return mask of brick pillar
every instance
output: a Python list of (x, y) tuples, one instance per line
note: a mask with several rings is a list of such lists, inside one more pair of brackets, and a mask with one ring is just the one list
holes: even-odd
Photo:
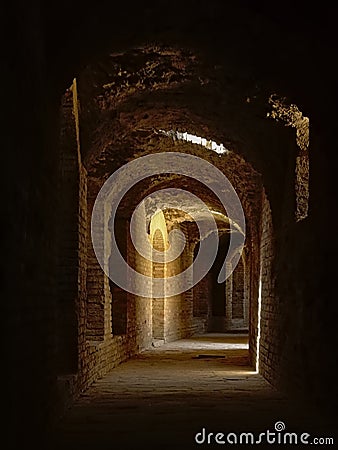
[(79, 326), (82, 319), (80, 307), (85, 290), (86, 262), (84, 244), (86, 237), (86, 190), (87, 174), (81, 162), (79, 130), (79, 110), (75, 79), (73, 83), (62, 98), (61, 109), (60, 164), (60, 182), (58, 187), (59, 201), (58, 215), (59, 219), (58, 234), (58, 269), (59, 273), (57, 315), (57, 332), (58, 375), (76, 373), (78, 369), (79, 341)]
[[(232, 319), (232, 306), (233, 286), (233, 272), (226, 280), (225, 284), (226, 300), (226, 329), (227, 331), (231, 329)], [(231, 262), (226, 262), (227, 266), (226, 271), (231, 270)]]
[[(92, 243), (91, 236), (91, 232), (88, 233), (87, 246), (88, 257), (87, 264), (87, 320), (86, 335), (88, 340), (104, 340), (105, 335), (111, 335), (111, 296), (109, 283), (109, 279), (102, 269), (96, 257)], [(100, 189), (102, 182), (90, 176), (88, 183), (88, 224), (91, 224), (91, 216), (96, 197)], [(104, 247), (108, 237), (104, 235), (104, 229), (102, 229), (102, 246), (101, 250), (106, 251)]]
[[(164, 329), (164, 323), (165, 319), (164, 315), (165, 311), (165, 298), (153, 298), (152, 303), (152, 315), (153, 337), (154, 339), (165, 340)], [(165, 278), (165, 264), (158, 262), (152, 262), (152, 276), (155, 278)], [(164, 251), (164, 240), (162, 234), (160, 230), (156, 230), (153, 237), (153, 246), (155, 250), (160, 251)]]
[[(127, 321), (128, 293), (123, 289), (111, 281), (110, 284), (112, 295), (112, 331), (113, 335), (123, 335), (127, 333)], [(126, 263), (128, 258), (127, 253), (127, 242), (128, 222), (124, 219), (115, 219), (115, 236), (118, 247), (122, 256), (125, 259)]]

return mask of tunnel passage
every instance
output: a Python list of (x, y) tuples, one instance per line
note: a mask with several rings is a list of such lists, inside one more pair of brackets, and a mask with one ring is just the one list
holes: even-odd
[[(277, 330), (278, 311), (275, 299), (272, 269), (274, 254), (273, 206), (282, 201), (282, 191), (271, 191), (271, 201), (267, 193), (271, 190), (266, 177), (253, 167), (249, 150), (256, 148), (266, 153), (267, 142), (274, 142), (274, 156), (269, 162), (271, 171), (273, 166), (276, 180), (285, 176), (281, 168), (287, 163), (289, 168), (284, 184), (293, 190), (295, 181), (288, 160), (294, 154), (297, 140), (282, 126), (277, 127), (266, 113), (257, 120), (244, 103), (236, 121), (231, 120), (232, 128), (222, 127), (213, 111), (214, 101), (211, 86), (196, 85), (192, 78), (201, 63), (191, 53), (171, 48), (155, 48), (150, 46), (119, 54), (111, 54), (98, 66), (88, 66), (67, 92), (67, 97), (73, 96), (73, 108), (81, 170), (88, 182), (79, 207), (84, 209), (83, 216), (88, 218), (84, 237), (88, 249), (87, 282), (88, 300), (81, 301), (80, 309), (84, 311), (86, 339), (78, 343), (78, 355), (91, 352), (95, 362), (83, 380), (96, 378), (96, 371), (108, 370), (121, 361), (151, 346), (207, 331), (226, 332), (244, 331), (249, 333), (249, 360), (273, 383), (275, 371)], [(116, 223), (110, 225), (118, 239), (121, 253), (132, 269), (148, 277), (149, 288), (146, 294), (135, 295), (114, 284), (103, 271), (95, 257), (91, 240), (90, 220), (97, 195), (110, 176), (129, 162), (160, 152), (171, 152), (198, 157), (210, 163), (225, 175), (237, 193), (244, 212), (246, 228), (244, 249), (232, 275), (219, 284), (218, 277), (228, 252), (232, 219), (212, 189), (192, 177), (169, 173), (156, 173), (134, 183), (117, 208)], [(199, 204), (184, 199), (179, 192), (166, 201), (157, 199), (156, 193), (173, 186), (191, 192), (203, 201), (215, 219), (220, 239), (217, 255), (210, 272), (194, 286), (172, 297), (152, 298), (151, 279), (163, 278), (163, 292), (172, 277), (193, 264), (201, 243), (194, 220), (204, 220)], [(143, 245), (150, 239), (153, 250), (162, 252), (170, 245), (164, 241), (173, 229), (180, 230), (186, 238), (186, 245), (181, 255), (171, 262), (151, 262), (136, 249), (130, 231), (131, 216), (140, 203), (144, 207), (135, 220), (137, 240)], [(223, 104), (222, 122), (234, 112), (228, 102)], [(238, 92), (232, 84), (225, 93), (238, 102)], [(271, 100), (268, 96), (264, 103), (256, 103), (253, 109), (266, 108)], [(291, 219), (295, 214), (293, 203), (289, 200), (287, 213)], [(179, 65), (180, 69), (174, 80), (166, 76)], [(114, 355), (101, 365), (101, 352)], [(160, 225), (152, 225), (159, 209), (162, 218)], [(251, 140), (246, 147), (235, 134)], [(281, 212), (276, 208), (274, 222), (281, 218)], [(257, 169), (264, 171), (264, 163), (260, 162)], [(199, 110), (198, 98), (203, 104), (203, 111)], [(149, 63), (154, 70), (148, 75)], [(192, 122), (196, 131), (190, 133)], [(259, 126), (260, 134), (253, 132)], [(101, 342), (102, 348), (97, 348), (97, 342)], [(178, 98), (174, 93), (180, 90)]]
[[(210, 83), (196, 83), (195, 77), (201, 70), (204, 78), (208, 76), (202, 56), (176, 48), (147, 46), (108, 55), (96, 65), (88, 65), (65, 93), (73, 99), (73, 118), (77, 139), (80, 172), (87, 183), (79, 202), (80, 217), (87, 217), (83, 238), (86, 243), (88, 263), (83, 272), (88, 297), (67, 306), (74, 315), (77, 307), (85, 317), (78, 327), (79, 338), (77, 342), (79, 368), (73, 389), (79, 381), (85, 387), (120, 363), (150, 348), (205, 332), (248, 334), (248, 360), (251, 366), (275, 386), (282, 386), (279, 355), (281, 346), (280, 307), (275, 290), (276, 227), (288, 221), (293, 223), (306, 219), (308, 196), (308, 164), (304, 161), (307, 156), (308, 122), (294, 105), (289, 105), (286, 99), (262, 93), (257, 101), (240, 100), (241, 87), (231, 83), (224, 87), (221, 95)], [(214, 190), (217, 183), (211, 175), (204, 184), (192, 172), (184, 174), (153, 168), (149, 156), (174, 153), (186, 157), (196, 157), (210, 164), (226, 177), (238, 197), (246, 223), (240, 227), (232, 215), (233, 205), (224, 205)], [(205, 223), (208, 213), (213, 217), (219, 241), (215, 259), (207, 274), (195, 283), (171, 296), (166, 295), (177, 282), (175, 276), (194, 267), (200, 247), (211, 248), (213, 233), (201, 237), (198, 223)], [(102, 212), (109, 220), (109, 228), (102, 230), (104, 221), (98, 227), (102, 240), (94, 250), (93, 232), (94, 208), (101, 192), (114, 174), (124, 170), (134, 161), (139, 161), (138, 169), (133, 173), (117, 178), (113, 189), (122, 189), (125, 182), (129, 186), (119, 204), (113, 218), (109, 201)], [(125, 278), (134, 279), (134, 292), (124, 289), (109, 278), (105, 263), (99, 262), (98, 252), (108, 256), (107, 263), (113, 279), (119, 263), (114, 261), (110, 234), (116, 235), (119, 249), (128, 266), (125, 270)], [(229, 256), (230, 241), (245, 232), (244, 244)], [(167, 249), (178, 250), (182, 239), (186, 242), (176, 258), (167, 260)], [(223, 265), (231, 274), (219, 283)], [(159, 192), (175, 188), (167, 197), (160, 197)], [(181, 238), (170, 240), (171, 232), (179, 231)], [(163, 254), (163, 260), (153, 260), (155, 253)], [(187, 199), (183, 193), (187, 191), (196, 196)], [(279, 184), (285, 185), (285, 191), (272, 187)], [(142, 280), (138, 282), (133, 270), (142, 275)], [(222, 188), (229, 196), (229, 188), (225, 183)], [(215, 115), (216, 96), (219, 107)], [(289, 126), (296, 129), (294, 133), (289, 132)], [(199, 201), (207, 208), (205, 213)]]
[[(281, 191), (273, 191), (269, 200), (270, 187), (264, 174), (264, 162), (252, 166), (250, 150), (255, 148), (267, 153), (267, 142), (272, 142), (276, 149), (268, 167), (274, 167), (276, 180), (285, 176), (281, 168), (294, 155), (296, 141), (283, 126), (276, 127), (266, 113), (257, 119), (244, 102), (238, 113), (229, 102), (223, 102), (222, 124), (214, 113), (212, 87), (194, 83), (193, 75), (201, 68), (197, 57), (173, 48), (156, 48), (149, 46), (128, 51), (124, 54), (111, 54), (97, 66), (88, 66), (67, 91), (68, 98), (72, 94), (75, 123), (80, 151), (80, 166), (87, 183), (80, 206), (80, 217), (88, 217), (83, 239), (86, 243), (89, 263), (86, 268), (88, 298), (79, 303), (85, 319), (79, 327), (79, 335), (87, 337), (78, 341), (78, 352), (82, 367), (84, 384), (133, 355), (152, 346), (208, 331), (223, 332), (247, 332), (249, 336), (249, 358), (253, 367), (258, 368), (272, 382), (276, 369), (275, 365), (277, 309), (275, 303), (272, 269), (274, 254), (273, 205), (281, 201)], [(100, 265), (93, 248), (91, 223), (94, 205), (100, 190), (114, 173), (125, 167), (128, 162), (161, 152), (195, 156), (209, 162), (226, 176), (238, 196), (245, 218), (245, 241), (238, 263), (229, 277), (220, 284), (218, 278), (227, 256), (232, 228), (232, 219), (212, 189), (212, 179), (209, 186), (192, 177), (171, 173), (155, 173), (133, 183), (116, 210), (116, 223), (110, 218), (110, 228), (116, 235), (121, 253), (128, 265), (148, 279), (149, 289), (141, 294), (128, 292), (112, 282)], [(201, 243), (196, 222), (206, 220), (198, 202), (186, 200), (179, 190), (189, 191), (201, 200), (216, 221), (219, 238), (218, 252), (210, 272), (195, 285), (173, 296), (153, 298), (151, 279), (163, 279), (163, 294), (176, 275), (193, 265)], [(164, 252), (169, 247), (168, 238), (172, 230), (179, 230), (186, 240), (183, 252), (173, 261), (155, 262), (141, 254), (135, 247), (130, 229), (132, 215), (138, 209), (134, 224), (136, 239), (142, 247), (150, 244), (154, 251)], [(177, 191), (167, 201), (156, 197), (156, 193), (174, 186)], [(238, 88), (230, 84), (225, 95), (238, 102)], [(285, 182), (293, 190), (294, 177), (289, 167)], [(221, 126), (231, 114), (237, 114), (237, 122), (231, 118), (232, 128)], [(269, 106), (268, 98), (254, 105), (254, 111)], [(110, 253), (110, 244), (104, 236), (102, 251)], [(179, 66), (177, 77), (172, 79), (166, 76)], [(294, 217), (294, 207), (290, 201), (288, 215)], [(94, 360), (89, 365), (85, 355), (89, 353)], [(274, 221), (278, 221), (281, 213), (276, 208)], [(138, 170), (148, 170), (145, 163)], [(117, 269), (111, 261), (112, 274)], [(149, 63), (154, 69), (148, 74)], [(203, 101), (203, 111), (198, 107)], [(250, 138), (250, 145), (243, 144)], [(253, 131), (259, 126), (259, 134)], [(190, 131), (193, 122), (194, 134)]]
[[(16, 297), (16, 301), (8, 302), (8, 334), (11, 338), (8, 369), (13, 400), (12, 429), (23, 423), (29, 436), (60, 415), (74, 398), (120, 363), (153, 345), (153, 299), (116, 290), (99, 266), (90, 240), (90, 222), (95, 199), (105, 181), (113, 172), (141, 156), (170, 151), (199, 156), (222, 170), (238, 192), (247, 219), (246, 241), (240, 264), (226, 283), (221, 317), (226, 330), (248, 328), (251, 365), (275, 386), (324, 409), (332, 409), (332, 392), (336, 391), (334, 353), (335, 307), (327, 281), (335, 266), (326, 263), (336, 250), (330, 245), (316, 245), (323, 240), (323, 224), (330, 223), (330, 212), (335, 201), (331, 161), (334, 108), (330, 109), (332, 71), (326, 70), (332, 54), (329, 39), (323, 47), (318, 39), (298, 32), (297, 27), (307, 28), (302, 20), (291, 25), (284, 8), (279, 11), (277, 22), (258, 8), (222, 7), (220, 1), (209, 7), (199, 2), (191, 8), (181, 4), (162, 13), (162, 3), (142, 10), (136, 19), (108, 8), (79, 9), (57, 3), (47, 11), (35, 3), (31, 10), (22, 3), (22, 13), (9, 17), (14, 29), (22, 28), (13, 43), (16, 49), (10, 56), (9, 85), (14, 86), (7, 104), (13, 116), (8, 157), (20, 181), (13, 191), (13, 180), (8, 184), (13, 199), (8, 222), (14, 247), (8, 250), (9, 298)], [(164, 340), (171, 341), (207, 329), (212, 309), (212, 282), (210, 273), (192, 288), (164, 303)], [(212, 195), (192, 181), (162, 176), (150, 178), (135, 196), (136, 203), (157, 188), (188, 184), (212, 210), (220, 231), (228, 228), (221, 216), (226, 214)], [(189, 244), (179, 260), (168, 266), (167, 275), (190, 266), (198, 239), (190, 217), (164, 209), (168, 230), (181, 229)], [(151, 276), (153, 268), (135, 252), (126, 231), (125, 253), (130, 265)], [(117, 217), (122, 229), (128, 229), (133, 205), (128, 201)], [(311, 118), (311, 143), (303, 146), (302, 135)], [(25, 116), (18, 134), (17, 109)], [(316, 79), (315, 67), (327, 73)], [(287, 36), (284, 20), (293, 31)], [(17, 351), (25, 341), (25, 352)], [(20, 439), (18, 433), (12, 433), (12, 439)], [(128, 38), (124, 30), (134, 30)], [(196, 136), (193, 141), (181, 137)]]

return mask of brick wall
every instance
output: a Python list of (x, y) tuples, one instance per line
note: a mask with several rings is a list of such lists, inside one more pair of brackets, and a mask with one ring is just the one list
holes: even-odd
[(261, 307), (260, 330), (259, 355), (259, 371), (269, 382), (276, 383), (278, 379), (278, 366), (279, 362), (278, 353), (278, 340), (279, 336), (278, 317), (278, 305), (275, 294), (275, 278), (273, 270), (274, 256), (274, 235), (270, 205), (265, 193), (263, 193), (262, 204), (262, 222), (261, 233), (260, 256), (260, 295)]
[[(76, 149), (79, 145), (79, 133), (76, 133), (76, 118), (68, 116), (68, 126), (72, 125), (72, 131), (67, 138), (65, 147), (69, 146), (72, 151), (72, 169), (77, 177), (79, 187), (73, 186), (76, 193), (72, 214), (74, 227), (77, 233), (77, 239), (73, 240), (71, 250), (78, 260), (76, 275), (69, 282), (68, 289), (75, 286), (73, 302), (70, 303), (73, 316), (78, 324), (78, 334), (74, 336), (75, 350), (74, 360), (78, 362), (77, 367), (65, 375), (59, 377), (58, 389), (66, 399), (76, 395), (117, 364), (151, 345), (156, 339), (164, 342), (186, 337), (196, 332), (204, 332), (213, 320), (211, 302), (211, 274), (209, 274), (192, 289), (172, 297), (156, 299), (151, 297), (151, 278), (147, 297), (127, 293), (108, 279), (102, 270), (97, 260), (92, 246), (90, 229), (92, 209), (98, 192), (104, 180), (88, 175), (81, 160), (75, 160)], [(242, 328), (248, 317), (249, 296), (251, 301), (250, 322), (251, 332), (251, 357), (255, 359), (256, 345), (258, 277), (257, 267), (258, 241), (250, 240), (251, 244), (246, 263), (241, 262), (227, 282), (218, 288), (224, 289), (228, 303), (223, 315), (223, 322), (228, 324), (228, 329)], [(129, 232), (129, 220), (122, 217), (116, 219), (115, 231), (121, 252), (129, 265), (145, 276), (157, 278), (166, 277), (168, 285), (172, 283), (171, 277), (178, 274), (193, 262), (193, 242), (188, 243), (180, 257), (164, 264), (150, 261), (135, 250)], [(136, 235), (143, 236), (146, 229), (145, 213), (141, 208), (135, 220)], [(166, 236), (157, 231), (153, 237), (154, 247), (161, 251), (165, 248)], [(266, 239), (268, 219), (267, 207), (263, 212), (263, 223), (262, 242)], [(179, 226), (189, 242), (189, 226), (184, 223)], [(262, 243), (262, 259), (266, 260), (265, 247)], [(79, 208), (74, 207), (78, 200)], [(142, 246), (142, 238), (138, 244)], [(267, 339), (263, 338), (263, 345)]]
[[(246, 273), (248, 274), (248, 278), (249, 292), (248, 290), (249, 298), (249, 358), (252, 366), (256, 367), (257, 353), (258, 327), (258, 317), (259, 303), (258, 305), (259, 293), (260, 263), (262, 256), (260, 253), (260, 244), (261, 238), (259, 234), (259, 228), (256, 233), (251, 233), (251, 237), (248, 243), (248, 245), (245, 251), (246, 269)], [(264, 214), (260, 213), (261, 221)]]
[(79, 187), (81, 182), (83, 190), (83, 178), (80, 174), (79, 162), (77, 149), (78, 141), (74, 112), (76, 106), (73, 96), (73, 84), (66, 92), (62, 99), (61, 108), (60, 167), (59, 195), (60, 203), (59, 214), (62, 219), (58, 228), (58, 299), (56, 312), (57, 330), (57, 340), (58, 370), (60, 374), (76, 373), (78, 365), (78, 337), (77, 333), (78, 325), (77, 309), (78, 305), (78, 297), (80, 290), (80, 259), (83, 264), (84, 255), (80, 251), (79, 229), (80, 225), (79, 208), (81, 193)]
[[(57, 346), (59, 357), (58, 375), (54, 409), (57, 416), (61, 414), (70, 401), (93, 382), (115, 366), (136, 352), (135, 339), (125, 333), (117, 333), (113, 335), (112, 306), (112, 296), (108, 278), (102, 270), (95, 255), (91, 240), (91, 215), (96, 196), (102, 184), (101, 180), (88, 176), (81, 160), (80, 145), (80, 133), (78, 128), (76, 109), (78, 114), (80, 109), (74, 95), (74, 84), (63, 98), (62, 111), (60, 201), (62, 219), (60, 223), (60, 231), (58, 239), (59, 263), (59, 281), (57, 316), (59, 325)], [(113, 314), (117, 315), (121, 310), (121, 304)], [(123, 298), (127, 296), (123, 290)], [(136, 319), (131, 313), (131, 319)]]
[[(181, 293), (181, 294), (165, 298), (165, 340), (170, 341), (190, 336), (193, 332), (193, 293), (191, 289)], [(191, 265), (193, 261), (193, 253), (192, 248), (189, 244), (188, 240), (186, 240), (186, 245), (180, 257), (171, 262), (166, 264), (166, 276), (169, 277), (178, 275)], [(184, 224), (181, 227), (182, 231), (187, 235), (188, 231)]]
[[(165, 308), (166, 304), (166, 300), (163, 296), (162, 298), (152, 298), (152, 329), (153, 339), (158, 340), (165, 340), (165, 320), (166, 312)], [(152, 261), (152, 276), (156, 279), (164, 279), (167, 275), (166, 271), (166, 267), (165, 263), (158, 262)], [(165, 245), (164, 238), (161, 231), (157, 229), (153, 237), (152, 244), (154, 249), (160, 252), (165, 252)], [(163, 287), (165, 288), (163, 280)]]
[(193, 299), (193, 328), (195, 333), (202, 333), (206, 331), (208, 322), (208, 318), (210, 307), (210, 301), (211, 303), (210, 294), (210, 276), (206, 275), (202, 280), (193, 287), (192, 297)]
[(233, 274), (233, 284), (232, 307), (232, 318), (238, 320), (244, 321), (244, 289), (245, 285), (244, 280), (244, 270), (243, 261), (240, 259)]
[(231, 276), (226, 281), (225, 289), (226, 293), (226, 331), (242, 330), (243, 331), (248, 330), (249, 320), (249, 304), (250, 282), (250, 273), (243, 261), (243, 257), (242, 256)]
[[(86, 241), (87, 245), (87, 295), (86, 318), (86, 338), (90, 340), (103, 340), (105, 333), (105, 304), (106, 296), (109, 295), (105, 279), (105, 275), (96, 257), (91, 239), (91, 217), (96, 197), (100, 188), (100, 180), (90, 177), (88, 178), (87, 210), (87, 217), (86, 224), (88, 232)], [(104, 245), (102, 239), (102, 246)]]
[[(111, 333), (111, 310), (105, 295), (107, 283), (99, 282), (98, 299), (102, 298), (104, 307), (88, 314), (95, 301), (94, 285), (90, 285), (96, 276), (90, 246), (83, 247), (89, 233), (86, 205), (86, 176), (80, 160), (77, 167), (78, 190), (72, 179), (60, 173), (59, 159), (69, 160), (64, 167), (74, 165), (78, 141), (74, 124), (70, 130), (70, 153), (60, 155), (59, 102), (61, 94), (71, 82), (71, 76), (107, 42), (106, 36), (100, 35), (100, 16), (110, 18), (106, 10), (98, 11), (97, 29), (88, 34), (89, 16), (69, 23), (72, 13), (85, 14), (86, 9), (41, 8), (40, 2), (10, 2), (4, 19), (10, 30), (10, 45), (5, 46), (4, 85), (14, 89), (2, 89), (5, 97), (4, 131), (4, 174), (6, 194), (3, 266), (6, 346), (4, 367), (9, 408), (5, 415), (10, 425), (5, 424), (12, 448), (24, 448), (31, 440), (37, 449), (47, 422), (53, 418), (55, 406), (87, 386), (95, 379), (137, 350), (137, 336), (146, 343), (145, 335), (135, 331), (135, 317), (140, 317), (137, 329), (141, 328), (143, 314), (132, 296), (128, 296), (128, 333), (116, 336)], [(248, 111), (263, 99), (252, 96), (242, 104), (244, 83), (234, 84), (235, 97), (228, 97), (224, 82), (208, 91), (206, 85), (203, 109), (199, 97), (193, 90), (186, 95), (165, 96), (165, 115), (154, 108), (159, 124), (179, 123), (184, 127), (196, 119), (194, 128), (204, 130), (211, 136), (226, 137), (262, 173), (274, 216), (275, 236), (277, 244), (274, 269), (262, 266), (262, 344), (267, 357), (261, 369), (271, 381), (275, 377), (269, 358), (276, 354), (274, 343), (279, 345), (281, 384), (295, 392), (303, 391), (308, 397), (332, 406), (336, 391), (336, 321), (335, 281), (336, 240), (332, 218), (336, 201), (336, 175), (333, 161), (336, 140), (335, 109), (332, 93), (335, 73), (330, 68), (334, 40), (328, 39), (316, 49), (310, 44), (303, 48), (310, 58), (302, 58), (290, 47), (284, 46), (286, 58), (273, 60), (278, 70), (268, 84), (269, 88), (285, 90), (297, 101), (302, 101), (311, 116), (310, 171), (310, 205), (308, 217), (295, 225), (293, 216), (295, 205), (285, 210), (280, 206), (284, 196), (294, 203), (294, 167), (291, 171), (293, 179), (288, 185), (282, 184), (288, 164), (288, 144), (276, 138), (277, 124), (266, 125), (259, 109)], [(250, 274), (250, 350), (253, 360), (256, 352), (259, 245), (256, 235), (252, 234), (247, 270)], [(266, 81), (255, 79), (255, 74), (270, 76), (262, 64), (271, 50), (269, 46), (252, 61), (248, 74), (253, 92)], [(243, 72), (245, 40), (234, 40), (239, 61), (224, 62), (225, 71)], [(56, 230), (64, 230), (68, 238), (76, 228), (80, 233), (67, 249)], [(269, 270), (278, 275), (275, 304), (267, 280)], [(145, 117), (146, 107), (139, 109), (139, 95), (130, 106), (131, 115)], [(186, 106), (181, 116), (173, 114), (179, 96)], [(265, 266), (271, 263), (268, 244), (260, 256)], [(59, 183), (69, 183), (69, 198), (60, 195)], [(92, 200), (90, 182), (94, 175), (90, 172), (87, 187), (88, 209)], [(184, 33), (178, 33), (171, 27), (174, 34), (179, 37), (178, 46), (185, 48)], [(78, 265), (72, 269), (69, 259), (79, 251)], [(214, 98), (226, 106), (215, 114)], [(300, 75), (305, 61), (309, 62), (306, 79)], [(316, 70), (319, 66), (324, 82), (319, 85)], [(79, 214), (73, 199), (79, 195), (81, 205)], [(78, 46), (84, 40), (93, 44), (88, 54), (86, 45)], [(160, 18), (170, 23), (172, 17), (161, 14)], [(107, 145), (114, 133), (99, 142)], [(229, 117), (229, 125), (224, 132), (224, 117)], [(210, 58), (219, 50), (211, 45)], [(135, 133), (136, 143), (141, 146), (140, 134)], [(277, 299), (279, 303), (278, 320), (275, 324)], [(87, 281), (84, 285), (86, 269), (85, 255), (87, 251)], [(195, 116), (185, 115), (189, 109), (195, 112)], [(269, 218), (264, 229), (267, 236), (269, 228)], [(111, 115), (105, 113), (111, 128)], [(129, 120), (136, 129), (138, 121)], [(206, 286), (207, 280), (202, 280), (200, 288)], [(49, 20), (43, 15), (50, 10)], [(124, 135), (126, 119), (121, 127)], [(111, 147), (115, 153), (117, 140)], [(62, 375), (56, 384), (56, 374)], [(264, 132), (269, 126), (272, 134)], [(127, 25), (121, 21), (121, 30)]]

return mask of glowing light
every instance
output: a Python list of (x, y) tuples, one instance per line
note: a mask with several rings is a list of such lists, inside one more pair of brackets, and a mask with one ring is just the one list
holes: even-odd
[(169, 131), (163, 130), (159, 130), (159, 132), (169, 137), (171, 137), (175, 140), (180, 140), (203, 146), (204, 147), (215, 152), (220, 155), (231, 152), (226, 148), (225, 148), (223, 144), (218, 144), (214, 141), (204, 138), (185, 132), (180, 132), (171, 130)]
[(220, 212), (219, 211), (211, 210), (211, 213), (214, 214), (219, 215), (227, 219), (227, 216)]
[(259, 362), (260, 348), (261, 328), (261, 307), (262, 297), (261, 299), (262, 291), (262, 285), (261, 276), (260, 278), (259, 284), (258, 303), (258, 316), (257, 335), (257, 339), (256, 358), (256, 372), (259, 373)]

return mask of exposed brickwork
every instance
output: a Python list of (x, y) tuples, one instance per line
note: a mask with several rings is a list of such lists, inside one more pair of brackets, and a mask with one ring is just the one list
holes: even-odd
[[(90, 241), (90, 216), (96, 194), (108, 175), (132, 158), (158, 151), (181, 151), (205, 158), (226, 174), (242, 200), (248, 226), (245, 253), (245, 282), (250, 302), (249, 342), (251, 363), (255, 362), (257, 350), (259, 271), (262, 283), (261, 340), (261, 371), (271, 382), (309, 403), (336, 413), (334, 402), (337, 390), (335, 361), (337, 304), (335, 294), (336, 235), (330, 228), (333, 207), (336, 203), (336, 172), (332, 161), (335, 155), (336, 127), (334, 122), (336, 106), (332, 100), (335, 73), (328, 63), (336, 50), (333, 34), (335, 14), (327, 15), (313, 36), (313, 19), (320, 22), (317, 6), (310, 21), (307, 8), (301, 11), (299, 23), (287, 7), (280, 9), (278, 19), (266, 3), (258, 15), (254, 7), (205, 2), (172, 4), (163, 15), (163, 5), (156, 1), (145, 10), (141, 3), (130, 15), (130, 5), (106, 2), (105, 9), (61, 2), (46, 8), (37, 1), (6, 5), (4, 20), (9, 27), (10, 45), (5, 46), (4, 83), (4, 197), (6, 201), (3, 262), (5, 322), (5, 373), (10, 407), (6, 413), (9, 448), (20, 449), (32, 443), (37, 449), (48, 426), (77, 395), (117, 364), (152, 344), (152, 302), (127, 294), (126, 334), (115, 334), (112, 318), (121, 316), (111, 305), (113, 300), (109, 284), (97, 262)], [(266, 119), (267, 100), (272, 91), (290, 97), (311, 120), (311, 140), (307, 160), (297, 159), (295, 138), (289, 129)], [(211, 304), (207, 277), (197, 289), (173, 300), (170, 313), (179, 328), (168, 328), (169, 339), (205, 327), (205, 316), (192, 316), (192, 303)], [(187, 131), (225, 145), (231, 152), (224, 157), (190, 143), (178, 142), (157, 133), (159, 129)], [(307, 180), (309, 166), (309, 209), (306, 219), (295, 223), (295, 176)], [(148, 180), (150, 190), (173, 183), (194, 186), (208, 205), (219, 208), (219, 203), (207, 189), (171, 177)], [(79, 77), (79, 123), (75, 123), (70, 98), (64, 97), (63, 115), (60, 119), (60, 100), (75, 75)], [(301, 188), (297, 195), (302, 209), (306, 209), (308, 192)], [(262, 184), (270, 203), (271, 217), (265, 199), (263, 215), (260, 210)], [(128, 221), (134, 204), (126, 202), (124, 219)], [(140, 266), (144, 264), (129, 250), (127, 259)], [(144, 265), (144, 272), (151, 274), (151, 267)]]
[(242, 260), (240, 260), (235, 270), (233, 275), (234, 291), (232, 297), (232, 319), (240, 319), (244, 320), (244, 269)]
[(243, 258), (241, 258), (231, 276), (226, 280), (226, 326), (227, 330), (247, 330), (249, 323), (248, 316), (249, 312), (250, 274), (246, 265), (244, 265)]
[(209, 310), (211, 301), (210, 296), (210, 287), (209, 285), (210, 281), (210, 277), (207, 275), (198, 283), (194, 286), (192, 294), (193, 298), (193, 322), (194, 332), (199, 333), (205, 332), (207, 328)]
[(249, 328), (249, 343), (251, 364), (256, 368), (257, 354), (258, 326), (258, 311), (259, 307), (258, 303), (259, 295), (259, 288), (260, 266), (261, 257), (260, 252), (260, 237), (258, 233), (254, 233), (252, 240), (245, 253), (246, 267), (246, 273), (250, 275), (248, 281), (250, 283), (249, 296), (249, 309), (250, 313)]
[[(166, 307), (167, 300), (164, 298), (154, 298), (152, 301), (152, 317), (153, 339), (159, 339), (164, 341), (166, 337), (165, 327)], [(152, 277), (157, 278), (164, 279), (167, 274), (166, 265), (163, 263), (153, 261), (152, 264)], [(165, 250), (165, 245), (163, 236), (160, 230), (156, 230), (154, 235), (152, 244), (155, 250), (162, 252), (166, 251)], [(163, 282), (163, 288), (164, 286), (164, 281)]]
[(259, 369), (263, 376), (274, 384), (278, 378), (277, 374), (279, 361), (278, 352), (278, 339), (279, 335), (278, 330), (278, 304), (275, 293), (273, 266), (274, 258), (274, 236), (270, 204), (265, 194), (263, 194), (262, 205), (262, 225), (260, 255), (261, 261), (260, 272), (261, 294), (261, 309), (259, 363)]
[(193, 291), (193, 313), (194, 317), (206, 317), (208, 313), (209, 297), (210, 291), (208, 287), (208, 277), (206, 276), (198, 283), (194, 286)]
[(226, 328), (231, 331), (232, 325), (232, 308), (233, 288), (233, 271), (232, 273), (227, 279), (225, 283), (226, 306)]
[(105, 298), (109, 293), (106, 288), (105, 277), (106, 277), (100, 266), (95, 254), (91, 239), (90, 228), (92, 210), (94, 206), (95, 200), (100, 187), (98, 180), (92, 179), (88, 179), (88, 199), (87, 222), (88, 227), (87, 246), (88, 257), (87, 268), (87, 304), (86, 327), (86, 331), (87, 339), (96, 340), (103, 340), (105, 333)]
[(77, 136), (74, 115), (74, 109), (76, 105), (73, 99), (73, 85), (63, 97), (61, 107), (61, 134), (60, 183), (59, 187), (60, 205), (60, 215), (65, 218), (60, 223), (59, 232), (58, 261), (59, 265), (58, 276), (59, 280), (58, 291), (58, 314), (57, 321), (58, 333), (57, 346), (60, 374), (76, 373), (78, 365), (78, 338), (77, 334), (78, 324), (77, 309), (82, 279), (79, 267), (84, 262), (85, 256), (79, 236), (83, 236), (83, 232), (79, 210), (81, 191), (84, 187), (83, 176), (81, 178), (77, 149)]
[(87, 220), (87, 172), (81, 163), (79, 174), (80, 181), (79, 198), (79, 217), (78, 221), (79, 233), (78, 266), (78, 285), (76, 305), (76, 309), (78, 324), (78, 337), (77, 337), (79, 349), (77, 358), (78, 364), (78, 369), (80, 366), (81, 355), (86, 345), (87, 317), (87, 268), (88, 260), (87, 256), (88, 242), (88, 236), (90, 232)]
[[(113, 335), (123, 335), (127, 333), (127, 325), (128, 295), (126, 291), (112, 281), (110, 281), (110, 289), (112, 296), (112, 303), (111, 307), (112, 317), (112, 331)], [(125, 220), (120, 219), (115, 221), (115, 229), (114, 227), (115, 237), (121, 254), (126, 261), (128, 261), (128, 227), (129, 223)]]
[(299, 154), (296, 158), (295, 183), (296, 207), (296, 220), (298, 221), (306, 218), (308, 214), (309, 196), (309, 160), (308, 147), (304, 150), (300, 150)]

